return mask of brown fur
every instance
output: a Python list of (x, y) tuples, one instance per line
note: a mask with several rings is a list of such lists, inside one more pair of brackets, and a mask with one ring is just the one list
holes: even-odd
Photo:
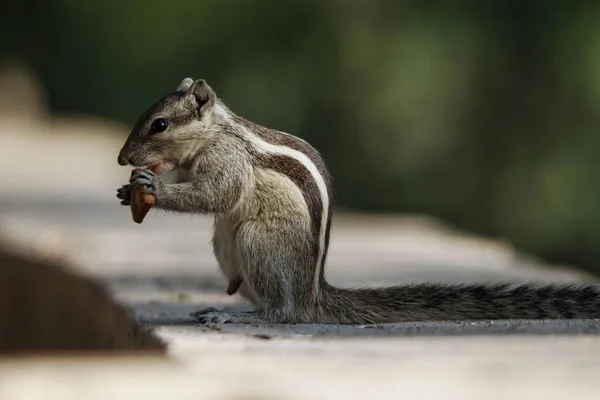
[[(327, 209), (329, 217), (327, 223), (325, 241), (324, 256), (321, 261), (319, 277), (322, 284), (325, 284), (324, 275), (324, 269), (326, 257), (328, 251), (330, 238), (330, 231), (333, 212), (334, 193), (330, 175), (325, 163), (319, 152), (308, 143), (296, 137), (267, 128), (239, 116), (235, 115), (234, 120), (240, 124), (250, 129), (267, 142), (273, 144), (286, 146), (306, 154), (315, 165), (324, 179), (330, 201)], [(314, 223), (313, 227), (313, 231), (317, 232), (320, 228), (320, 221), (316, 219), (316, 215), (322, 206), (319, 200), (315, 198), (315, 184), (312, 178), (306, 175), (306, 168), (295, 166), (291, 168), (285, 165), (281, 165), (273, 169), (281, 171), (291, 178), (298, 184), (303, 186), (303, 193), (307, 202), (310, 206)], [(285, 160), (279, 164), (286, 164)]]
[[(318, 190), (314, 181), (304, 166), (292, 158), (283, 156), (270, 156), (266, 157), (257, 157), (258, 163), (260, 167), (276, 171), (289, 177), (300, 189), (307, 204), (310, 215), (312, 234), (314, 238), (318, 237), (321, 221), (322, 204), (318, 195)], [(318, 244), (317, 242), (312, 243), (315, 258)]]
[(321, 303), (322, 313), (327, 321), (345, 324), (352, 323), (360, 324), (432, 320), (520, 319), (553, 319), (600, 318), (600, 291), (598, 287), (586, 285), (544, 284), (522, 284), (518, 285), (500, 284), (489, 285), (477, 284), (463, 285), (417, 284), (375, 289), (341, 289), (326, 285)]
[[(327, 284), (324, 273), (331, 224), (333, 193), (329, 175), (320, 154), (308, 143), (296, 137), (261, 126), (236, 115), (221, 102), (204, 81), (198, 80), (190, 87), (188, 81), (183, 92), (168, 96), (145, 112), (127, 140), (119, 156), (122, 165), (126, 160), (138, 167), (160, 161), (170, 168), (180, 168), (181, 178), (176, 184), (164, 184), (158, 175), (141, 174), (119, 190), (126, 193), (132, 185), (150, 185), (159, 208), (182, 212), (213, 214), (215, 218), (214, 252), (222, 272), (230, 281), (241, 282), (239, 293), (256, 305), (256, 313), (233, 313), (205, 310), (195, 314), (198, 322), (275, 323), (330, 323), (357, 324), (439, 319), (536, 318), (600, 318), (600, 290), (594, 286), (527, 285), (512, 287), (505, 285), (412, 285), (373, 289), (340, 289)], [(172, 126), (163, 133), (151, 135), (147, 129), (157, 117), (174, 120)], [(199, 101), (197, 92), (200, 88), (203, 100)]]

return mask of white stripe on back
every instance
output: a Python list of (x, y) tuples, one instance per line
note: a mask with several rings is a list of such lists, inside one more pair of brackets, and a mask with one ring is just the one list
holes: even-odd
[[(324, 253), (329, 204), (329, 196), (326, 184), (323, 177), (316, 166), (308, 156), (302, 152), (286, 146), (271, 144), (263, 139), (246, 127), (240, 124), (235, 124), (237, 127), (259, 152), (269, 155), (283, 155), (292, 158), (300, 163), (308, 170), (315, 182), (318, 188), (322, 205), (321, 220), (318, 242), (318, 254), (316, 262), (313, 286), (313, 293), (316, 297), (318, 290), (320, 272), (320, 268)], [(278, 132), (282, 134), (290, 135), (282, 132)], [(230, 118), (224, 117), (232, 122)], [(228, 113), (224, 112), (222, 116)]]

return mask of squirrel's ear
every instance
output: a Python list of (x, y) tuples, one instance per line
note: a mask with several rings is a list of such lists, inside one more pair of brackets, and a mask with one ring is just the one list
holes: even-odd
[(176, 90), (176, 92), (184, 92), (186, 91), (193, 85), (194, 81), (192, 78), (186, 77), (186, 78), (182, 80), (182, 81), (179, 85)]
[(181, 81), (181, 82), (175, 91), (178, 92), (184, 92), (191, 88), (194, 83), (194, 80), (191, 78), (185, 78), (185, 79)]
[(197, 105), (198, 114), (201, 115), (205, 111), (211, 108), (214, 104), (216, 99), (216, 95), (214, 91), (208, 85), (204, 79), (199, 79), (194, 81), (189, 90), (193, 95)]

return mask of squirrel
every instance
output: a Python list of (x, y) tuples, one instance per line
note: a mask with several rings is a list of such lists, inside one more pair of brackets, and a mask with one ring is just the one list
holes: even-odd
[[(349, 289), (332, 286), (325, 280), (324, 267), (329, 245), (333, 206), (333, 190), (330, 176), (320, 153), (307, 142), (295, 136), (259, 125), (234, 113), (203, 79), (185, 78), (174, 91), (156, 102), (140, 116), (119, 153), (117, 163), (141, 168), (116, 193), (122, 205), (129, 205), (130, 190), (145, 185), (148, 193), (155, 195), (155, 207), (163, 210), (214, 216), (213, 251), (222, 272), (229, 281), (228, 294), (238, 292), (255, 306), (254, 312), (225, 312), (210, 308), (192, 313), (197, 323), (307, 323), (370, 324), (433, 320), (600, 318), (600, 287), (592, 285), (556, 284), (471, 284), (453, 285), (425, 283), (394, 286), (381, 288)], [(177, 169), (178, 177), (175, 183), (162, 183), (160, 174)]]

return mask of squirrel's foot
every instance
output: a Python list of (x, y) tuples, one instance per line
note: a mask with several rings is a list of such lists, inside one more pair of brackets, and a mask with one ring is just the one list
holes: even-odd
[(262, 323), (270, 323), (262, 318), (255, 312), (242, 313), (240, 312), (224, 312), (211, 307), (191, 314), (197, 324), (214, 324), (235, 323), (239, 324)]
[(151, 194), (156, 196), (160, 184), (158, 176), (155, 173), (148, 169), (142, 169), (144, 170), (135, 171), (132, 174), (130, 180), (130, 186), (136, 188), (143, 186), (146, 186), (144, 193)]
[(117, 189), (117, 198), (121, 200), (120, 204), (125, 206), (129, 206), (130, 204), (131, 189), (131, 185), (127, 184), (120, 187), (122, 188)]

